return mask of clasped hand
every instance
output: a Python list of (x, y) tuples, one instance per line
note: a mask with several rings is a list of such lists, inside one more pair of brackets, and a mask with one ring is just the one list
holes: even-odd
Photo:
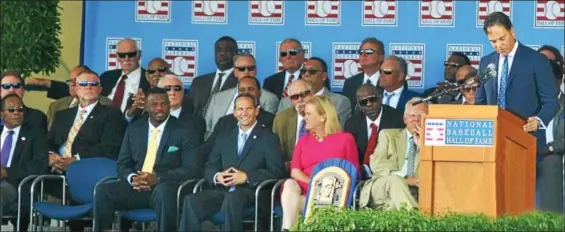
[(150, 191), (152, 186), (153, 187), (156, 183), (156, 178), (155, 174), (146, 172), (138, 172), (138, 175), (132, 177), (132, 185), (135, 190), (140, 191)]
[(65, 158), (55, 153), (49, 153), (49, 165), (57, 169), (58, 170), (62, 171), (66, 170), (67, 166), (72, 163), (76, 161), (76, 158), (74, 157)]
[(227, 187), (230, 187), (242, 184), (246, 182), (247, 182), (247, 174), (235, 168), (231, 167), (231, 168), (219, 173), (216, 178), (217, 183)]

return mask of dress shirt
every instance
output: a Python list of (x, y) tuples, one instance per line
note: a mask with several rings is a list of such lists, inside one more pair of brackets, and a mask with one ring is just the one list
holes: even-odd
[[(369, 139), (371, 135), (371, 129), (372, 131), (371, 124), (375, 124), (375, 127), (376, 125), (378, 130), (381, 121), (382, 111), (383, 111), (382, 106), (379, 113), (379, 114), (375, 121), (371, 121), (368, 117), (366, 117), (367, 131), (367, 138)], [(378, 137), (378, 134), (377, 135)]]
[[(406, 141), (406, 145), (405, 156), (404, 163), (400, 171), (396, 171), (392, 172), (394, 174), (404, 178), (405, 177), (406, 177), (408, 170), (408, 157), (411, 145), (409, 144), (410, 138), (413, 138), (413, 136), (407, 129), (406, 132), (407, 136)], [(417, 154), (418, 151), (417, 150), (415, 154)], [(414, 141), (415, 143), (418, 141)], [(413, 167), (416, 168), (416, 167), (417, 166)]]
[(404, 86), (401, 86), (401, 87), (391, 92), (387, 92), (386, 89), (383, 93), (382, 104), (386, 104), (384, 103), (386, 102), (388, 97), (387, 94), (394, 94), (391, 98), (390, 96), (390, 101), (389, 106), (394, 108), (397, 109), (399, 100), (402, 93), (404, 89)]
[(316, 93), (315, 94), (316, 96), (320, 96), (324, 94), (324, 89), (326, 88), (323, 88)]
[[(515, 41), (515, 45), (511, 51), (508, 55), (508, 61), (507, 80), (508, 82), (511, 70), (511, 69), (516, 52), (519, 44), (517, 40)], [(499, 93), (501, 84), (500, 84), (503, 66), (504, 61), (505, 57), (503, 55), (499, 55), (498, 70), (499, 70), (497, 74), (497, 81), (498, 85), (497, 89), (497, 93)]]
[(180, 116), (180, 114), (182, 110), (182, 106), (177, 109), (173, 110), (171, 108), (170, 113), (170, 115), (176, 117), (174, 118), (179, 118)]
[(298, 141), (300, 136), (301, 122), (303, 120), (304, 120), (303, 116), (301, 116), (298, 112), (297, 115), (297, 119), (296, 132), (296, 136), (295, 145)]
[[(239, 138), (243, 135), (241, 134), (246, 134), (247, 141), (248, 140), (250, 139), (249, 136), (251, 132), (257, 124), (257, 121), (255, 121), (255, 122), (248, 130), (244, 131), (239, 126), (239, 122), (238, 125), (238, 131), (239, 131), (237, 139), (238, 139), (239, 142)], [(222, 172), (218, 172), (213, 176), (213, 181), (215, 186), (217, 183), (217, 176)], [(239, 148), (239, 143), (238, 146)]]
[[(22, 126), (19, 126), (12, 129), (11, 129), (14, 132), (12, 136), (12, 143), (11, 150), (9, 156), (8, 162), (7, 163), (6, 168), (9, 168), (11, 165), (12, 160), (14, 152), (18, 138), (21, 127)], [(10, 129), (8, 129), (8, 128), (4, 126), (1, 136), (0, 148), (3, 147), (5, 140), (8, 135), (8, 132)]]
[[(232, 68), (222, 71), (218, 69), (217, 68), (213, 83), (212, 84), (212, 88), (211, 86), (210, 93), (214, 88), (218, 80), (221, 81), (220, 86), (220, 90), (217, 91), (220, 92), (228, 77), (230, 76), (234, 68), (232, 66)], [(219, 80), (219, 73), (224, 73), (224, 74), (221, 78), (221, 80)], [(211, 95), (210, 98), (212, 97)]]
[[(97, 100), (96, 102), (92, 103), (85, 107), (84, 108), (79, 104), (74, 121), (73, 122), (77, 120), (79, 116), (81, 111), (86, 111), (82, 116), (83, 125), (91, 112), (98, 102)], [(66, 140), (65, 141), (61, 146), (58, 151), (60, 156), (62, 156), (64, 152), (65, 148)], [(80, 160), (80, 156), (78, 153), (73, 156), (78, 160)], [(78, 133), (77, 131), (77, 135), (78, 137)]]
[[(136, 94), (139, 88), (140, 81), (141, 77), (141, 67), (138, 67), (138, 68), (134, 70), (128, 74), (126, 74), (122, 70), (122, 72), (121, 76), (126, 75), (127, 75), (127, 79), (125, 81), (124, 95), (123, 98), (121, 108), (120, 108), (122, 112), (125, 112), (127, 105), (128, 100), (130, 96)], [(122, 78), (120, 77), (113, 88), (111, 92), (108, 96), (109, 99), (113, 100), (114, 95), (118, 85)]]
[(370, 80), (373, 85), (377, 87), (378, 87), (378, 82), (380, 77), (380, 73), (378, 70), (377, 72), (370, 76), (368, 76), (365, 72), (364, 75), (363, 83), (361, 84), (364, 84), (368, 81), (366, 80)]
[(292, 81), (293, 81), (297, 80), (300, 75), (300, 69), (302, 69), (303, 66), (300, 66), (302, 67), (294, 72), (295, 73), (290, 73), (287, 71), (285, 71), (285, 78), (283, 84), (283, 92), (286, 87), (289, 80), (290, 75), (292, 75), (294, 76)]
[(466, 103), (466, 99), (463, 95), (461, 98), (462, 99), (462, 103), (460, 104), (464, 105)]

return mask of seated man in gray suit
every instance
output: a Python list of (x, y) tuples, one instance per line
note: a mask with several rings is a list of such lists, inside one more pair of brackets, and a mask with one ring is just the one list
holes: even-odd
[[(312, 92), (316, 95), (326, 95), (330, 97), (338, 113), (340, 123), (342, 127), (344, 126), (346, 121), (351, 117), (351, 104), (347, 97), (340, 94), (333, 93), (325, 87), (325, 82), (328, 78), (327, 67), (327, 63), (320, 58), (316, 57), (311, 57), (304, 65), (301, 74), (302, 78), (310, 84), (312, 88)], [(289, 97), (287, 97), (282, 99), (280, 103), (278, 109), (278, 113), (292, 106)]]
[[(241, 81), (245, 78), (251, 78), (255, 79), (257, 71), (256, 70), (256, 65), (254, 57), (249, 53), (244, 52), (239, 54), (234, 57), (234, 70), (233, 72), (238, 81), (238, 86), (235, 88), (228, 89), (215, 94), (211, 99), (205, 114), (205, 118), (207, 127), (206, 138), (212, 131), (217, 121), (222, 117), (233, 113), (233, 108), (235, 97), (239, 94), (245, 92), (252, 92), (249, 88), (252, 80), (248, 80), (245, 87)], [(273, 94), (266, 90), (260, 88), (260, 85), (256, 85), (253, 82), (253, 86), (258, 86), (257, 96), (259, 99), (261, 108), (266, 111), (275, 114), (277, 111), (277, 106), (279, 102), (278, 98)]]

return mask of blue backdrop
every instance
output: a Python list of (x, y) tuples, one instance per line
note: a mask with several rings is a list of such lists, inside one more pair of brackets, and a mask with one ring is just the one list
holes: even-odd
[(215, 70), (213, 46), (216, 39), (224, 35), (233, 36), (240, 44), (240, 49), (251, 51), (257, 56), (258, 76), (261, 80), (278, 71), (278, 42), (288, 37), (294, 37), (305, 42), (308, 55), (322, 57), (328, 64), (333, 91), (340, 91), (344, 80), (358, 71), (356, 61), (359, 42), (370, 35), (384, 41), (386, 53), (403, 56), (410, 61), (409, 71), (411, 88), (420, 92), (443, 79), (443, 62), (451, 51), (465, 51), (477, 65), (480, 57), (493, 51), (480, 25), (488, 10), (503, 11), (511, 16), (519, 41), (527, 45), (537, 46), (547, 44), (557, 47), (563, 52), (564, 31), (563, 26), (564, 0), (514, 1), (505, 0), (453, 1), (336, 1), (328, 1), (147, 1), (85, 1), (84, 63), (99, 72), (116, 68), (115, 45), (120, 38), (129, 37), (138, 39), (142, 50), (142, 66), (146, 66), (148, 61), (154, 57), (164, 57), (171, 65), (173, 70), (180, 75), (188, 87), (193, 76), (204, 74)]

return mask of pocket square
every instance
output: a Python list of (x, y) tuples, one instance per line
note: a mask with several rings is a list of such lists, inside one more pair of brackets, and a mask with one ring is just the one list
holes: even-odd
[(179, 148), (175, 146), (169, 146), (167, 153), (168, 152), (174, 152), (179, 150)]

